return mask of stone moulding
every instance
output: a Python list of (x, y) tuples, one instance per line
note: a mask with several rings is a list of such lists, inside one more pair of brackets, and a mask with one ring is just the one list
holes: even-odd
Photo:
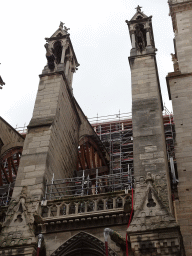
[(170, 86), (170, 82), (172, 79), (179, 78), (183, 78), (188, 76), (192, 76), (192, 73), (186, 73), (182, 74), (179, 70), (178, 72), (174, 72), (168, 73), (168, 75), (166, 77), (167, 88), (168, 88), (169, 99), (172, 100), (171, 95)]
[[(51, 256), (71, 255), (70, 253), (73, 252), (73, 255), (75, 255), (74, 253), (74, 249), (77, 251), (83, 249), (85, 249), (88, 253), (88, 250), (91, 256), (94, 251), (94, 255), (105, 255), (105, 245), (102, 241), (95, 237), (85, 232), (81, 232), (72, 237), (61, 245), (58, 249), (51, 254)], [(110, 248), (108, 248), (109, 254), (107, 255), (112, 256), (117, 256), (117, 254)]]
[[(43, 202), (41, 222), (38, 226), (41, 232), (45, 233), (50, 232), (68, 230), (73, 229), (79, 229), (97, 226), (101, 226), (118, 224), (120, 225), (128, 223), (129, 216), (130, 214), (128, 205), (131, 204), (131, 198), (130, 194), (125, 194), (123, 190), (119, 192), (117, 192), (106, 194), (102, 194), (80, 197), (71, 198), (67, 198), (63, 199)], [(126, 211), (123, 210), (126, 203)]]
[(126, 214), (122, 212), (120, 213), (114, 213), (108, 214), (110, 213), (101, 214), (96, 216), (94, 215), (85, 217), (85, 216), (80, 218), (76, 217), (76, 218), (64, 220), (60, 219), (56, 220), (56, 219), (51, 221), (51, 220), (44, 221), (44, 223), (38, 225), (37, 234), (41, 232), (42, 234), (48, 233), (61, 232), (75, 230), (83, 230), (89, 228), (101, 227), (123, 225), (127, 225), (129, 218), (129, 214)]
[(132, 249), (135, 253), (135, 255), (149, 255), (149, 253), (154, 253), (154, 255), (178, 255), (182, 256), (182, 247), (180, 229), (178, 224), (163, 203), (160, 197), (155, 188), (153, 176), (148, 172), (145, 180), (146, 186), (143, 186), (143, 195), (139, 205), (137, 208), (134, 216), (130, 226), (127, 231), (130, 239)]

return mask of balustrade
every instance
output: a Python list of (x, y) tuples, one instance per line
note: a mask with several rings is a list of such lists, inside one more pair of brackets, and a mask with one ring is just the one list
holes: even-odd
[(124, 205), (127, 202), (131, 204), (131, 192), (127, 194), (126, 195), (124, 191), (116, 192), (105, 194), (101, 194), (88, 196), (60, 199), (61, 200), (45, 201), (42, 204), (47, 206), (42, 206), (42, 217), (45, 218), (69, 218), (73, 216), (78, 216), (87, 215), (98, 214), (123, 211)]

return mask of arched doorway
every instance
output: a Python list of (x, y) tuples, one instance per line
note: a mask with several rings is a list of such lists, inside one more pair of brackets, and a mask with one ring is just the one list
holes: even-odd
[[(68, 240), (62, 245), (54, 252), (50, 255), (53, 256), (105, 256), (105, 245), (102, 241), (95, 237), (85, 232), (80, 232)], [(109, 248), (109, 256), (117, 256), (117, 254)]]

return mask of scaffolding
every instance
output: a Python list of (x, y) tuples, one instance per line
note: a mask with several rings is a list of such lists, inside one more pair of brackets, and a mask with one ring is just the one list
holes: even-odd
[(133, 144), (132, 121), (132, 117), (131, 113), (122, 113), (124, 114), (119, 113), (119, 114), (114, 115), (91, 118), (89, 120), (95, 131), (99, 137), (106, 148), (110, 155), (110, 174), (114, 174), (124, 172), (131, 170), (133, 176)]
[[(132, 117), (131, 113), (125, 113), (121, 114), (120, 111), (118, 114), (114, 115), (91, 118), (89, 120), (98, 136), (99, 136), (104, 145), (107, 149), (110, 155), (110, 172), (111, 174), (124, 172), (130, 168), (133, 176), (134, 175), (133, 158), (133, 140), (132, 121)], [(173, 115), (164, 105), (163, 116), (163, 120), (168, 161), (169, 166), (171, 183), (173, 193), (176, 189), (178, 180), (177, 169), (177, 165), (175, 155), (175, 125)]]
[(16, 149), (17, 150), (12, 150), (8, 151), (6, 155), (1, 159), (0, 160), (0, 206), (7, 206), (9, 203), (12, 196), (13, 191), (18, 170), (21, 153), (22, 150)]
[[(91, 118), (89, 120), (94, 130), (106, 148), (110, 156), (109, 171), (109, 175), (98, 175), (98, 169), (96, 169), (95, 175), (90, 177), (89, 175), (85, 177), (85, 171), (82, 176), (61, 180), (54, 180), (54, 176), (51, 183), (47, 183), (46, 188), (45, 198), (49, 200), (69, 196), (81, 196), (93, 194), (104, 193), (129, 189), (134, 187), (133, 144), (133, 140), (132, 117), (131, 113), (119, 113), (114, 115)], [(170, 173), (171, 185), (173, 194), (177, 189), (177, 166), (175, 156), (175, 126), (173, 116), (173, 114), (168, 111), (164, 106), (163, 119), (166, 145), (168, 162)]]
[(45, 200), (60, 199), (63, 197), (71, 197), (91, 195), (96, 195), (104, 193), (108, 193), (118, 191), (126, 191), (130, 190), (133, 186), (134, 180), (131, 170), (125, 172), (113, 174), (105, 175), (98, 175), (98, 168), (95, 175), (91, 178), (89, 175), (85, 178), (84, 171), (82, 177), (78, 177), (68, 178), (62, 180), (58, 179), (54, 179), (54, 173), (51, 183), (46, 184), (45, 196), (44, 198)]

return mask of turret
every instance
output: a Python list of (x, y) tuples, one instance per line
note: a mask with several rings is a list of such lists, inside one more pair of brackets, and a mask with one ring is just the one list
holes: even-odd
[(130, 56), (141, 55), (150, 53), (154, 53), (156, 51), (153, 34), (152, 24), (151, 20), (153, 16), (147, 16), (141, 11), (141, 7), (140, 6), (136, 7), (137, 11), (136, 13), (130, 21), (125, 20), (128, 26), (131, 39), (132, 47)]
[(73, 73), (76, 71), (79, 64), (76, 57), (70, 38), (70, 34), (68, 32), (69, 28), (65, 27), (63, 22), (60, 22), (60, 25), (56, 32), (49, 38), (45, 38), (47, 42), (45, 45), (46, 51), (47, 65), (44, 67), (43, 74), (50, 73), (59, 72), (63, 72), (68, 82), (68, 84), (72, 91), (72, 85)]

